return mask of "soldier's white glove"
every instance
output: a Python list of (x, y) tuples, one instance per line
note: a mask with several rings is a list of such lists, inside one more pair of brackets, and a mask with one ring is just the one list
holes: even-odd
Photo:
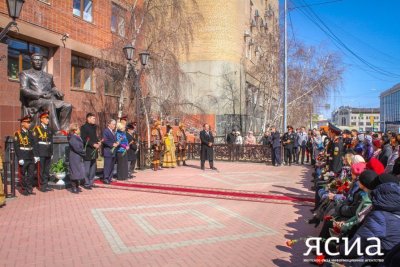
[(40, 161), (40, 157), (34, 157), (34, 162), (35, 164)]
[(20, 160), (18, 161), (19, 165), (23, 166), (24, 164), (24, 160)]

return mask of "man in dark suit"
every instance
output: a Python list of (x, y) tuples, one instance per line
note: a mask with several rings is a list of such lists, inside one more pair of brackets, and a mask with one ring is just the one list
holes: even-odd
[(200, 132), (201, 148), (201, 156), (200, 154), (201, 160), (201, 169), (205, 171), (205, 161), (207, 160), (209, 161), (210, 169), (217, 170), (214, 166), (213, 161), (213, 152), (214, 138), (211, 131), (209, 129), (209, 125), (204, 123), (203, 128), (204, 129)]
[(119, 144), (116, 139), (115, 130), (116, 126), (116, 122), (113, 118), (108, 122), (108, 126), (103, 132), (103, 153), (104, 159), (103, 178), (103, 182), (106, 184), (110, 184), (112, 180), (115, 161), (115, 156), (116, 152), (114, 148), (118, 146)]
[(85, 149), (84, 163), (86, 175), (85, 178), (85, 183), (84, 188), (89, 190), (93, 188), (94, 183), (94, 179), (96, 172), (96, 161), (98, 154), (98, 150), (101, 144), (97, 135), (97, 131), (96, 118), (93, 113), (88, 113), (86, 116), (86, 123), (81, 126), (80, 132), (81, 138), (84, 144)]
[(277, 130), (276, 132), (276, 127), (272, 126), (274, 127), (271, 127), (271, 134), (270, 139), (272, 151), (271, 155), (272, 159), (272, 165), (275, 166), (280, 166), (282, 162), (281, 161), (281, 145), (280, 134)]
[(39, 169), (38, 173), (40, 178), (39, 184), (39, 188), (41, 192), (53, 191), (48, 185), (50, 175), (50, 171), (51, 159), (53, 155), (53, 143), (52, 145), (53, 137), (53, 133), (49, 126), (49, 112), (47, 111), (40, 114), (39, 117), (41, 123), (33, 129), (34, 147), (33, 151), (34, 155), (35, 162), (39, 162)]

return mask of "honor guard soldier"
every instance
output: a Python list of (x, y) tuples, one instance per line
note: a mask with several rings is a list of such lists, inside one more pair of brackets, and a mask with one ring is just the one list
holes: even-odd
[(51, 129), (49, 127), (49, 112), (43, 112), (39, 115), (40, 125), (36, 126), (33, 130), (34, 146), (34, 155), (39, 162), (38, 166), (39, 184), (39, 188), (41, 192), (53, 191), (48, 185), (50, 174), (50, 170), (51, 160), (53, 153), (53, 148), (52, 144), (53, 136)]
[(342, 169), (343, 166), (343, 162), (342, 158), (344, 150), (344, 146), (343, 144), (342, 137), (340, 137), (341, 131), (341, 129), (334, 125), (330, 123), (329, 126), (329, 136), (331, 140), (331, 152), (330, 156), (331, 160), (329, 162), (329, 170), (335, 173), (335, 174), (339, 174)]
[(161, 123), (157, 120), (154, 124), (151, 134), (151, 138), (153, 153), (153, 171), (157, 171), (160, 165), (162, 147), (162, 143), (163, 137), (162, 139)]
[(33, 149), (33, 136), (31, 131), (29, 130), (31, 122), (31, 116), (27, 115), (19, 120), (21, 124), (20, 130), (16, 131), (14, 135), (14, 143), (16, 155), (18, 159), (18, 163), (19, 167), (18, 169), (20, 186), (21, 186), (21, 193), (26, 196), (32, 194), (33, 194), (33, 181), (35, 165), (38, 159), (34, 158)]
[(181, 159), (183, 162), (183, 166), (189, 166), (186, 164), (186, 160), (187, 142), (187, 137), (185, 131), (185, 125), (182, 123), (179, 124), (179, 129), (177, 132), (177, 141), (178, 141), (177, 145), (177, 149), (178, 153), (177, 162), (178, 166), (180, 166)]

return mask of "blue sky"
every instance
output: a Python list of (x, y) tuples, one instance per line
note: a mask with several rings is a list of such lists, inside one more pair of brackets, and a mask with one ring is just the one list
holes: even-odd
[[(384, 0), (380, 1), (364, 0), (288, 0), (289, 7), (300, 7), (291, 10), (288, 19), (288, 34), (298, 40), (313, 45), (322, 45), (333, 51), (339, 52), (342, 56), (345, 66), (345, 71), (342, 84), (337, 93), (331, 93), (328, 102), (331, 106), (331, 111), (320, 110), (326, 116), (330, 116), (330, 112), (335, 108), (344, 105), (356, 107), (379, 107), (379, 94), (385, 90), (400, 82), (400, 0)], [(307, 9), (304, 5), (309, 5), (312, 9), (342, 42), (354, 52), (369, 63), (395, 75), (384, 76), (369, 68), (347, 52), (343, 53), (335, 46), (333, 41), (302, 13)], [(281, 4), (283, 8), (283, 0), (280, 0)]]

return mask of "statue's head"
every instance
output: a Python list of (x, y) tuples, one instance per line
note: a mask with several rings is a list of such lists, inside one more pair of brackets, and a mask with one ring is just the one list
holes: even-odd
[(32, 67), (36, 70), (42, 70), (43, 60), (43, 56), (37, 53), (35, 53), (31, 55), (31, 63)]

